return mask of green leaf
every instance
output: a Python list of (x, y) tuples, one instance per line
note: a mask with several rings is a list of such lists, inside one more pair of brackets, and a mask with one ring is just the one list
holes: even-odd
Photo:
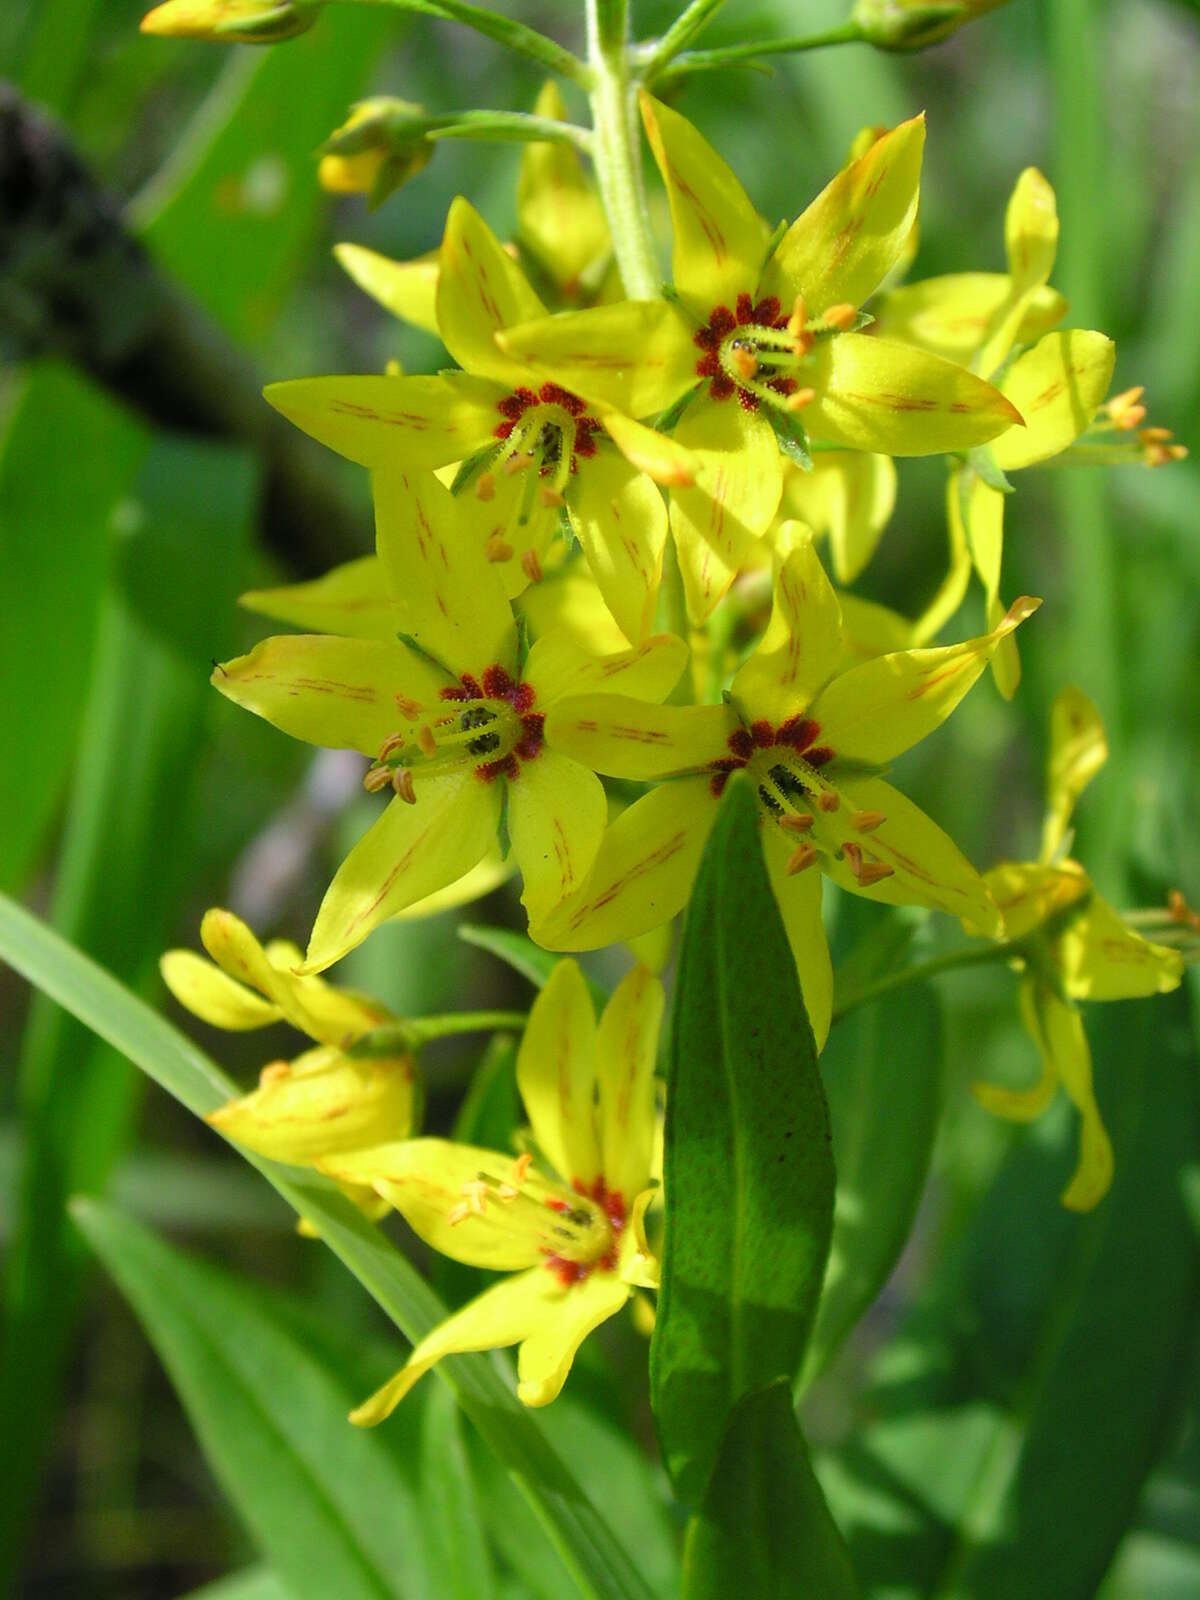
[(810, 472), (813, 466), (810, 442), (805, 428), (796, 413), (781, 410), (776, 406), (767, 406), (766, 411), (775, 434), (780, 452), (803, 471)]
[(0, 446), (0, 526), (4, 531), (4, 560), (0, 564), (0, 679), (11, 689), (0, 698), (0, 816), (0, 887), (19, 889), (51, 822), (67, 776), (88, 690), (89, 672), (107, 570), (114, 509), (127, 493), (148, 437), (124, 412), (66, 368), (45, 364), (31, 369), (15, 400)]
[[(561, 957), (536, 945), (526, 936), (509, 929), (465, 923), (458, 928), (458, 936), (466, 942), (497, 957), (539, 989), (545, 985)], [(585, 973), (585, 978), (594, 1002), (602, 1008), (609, 998), (608, 992)]]
[(756, 806), (750, 789), (731, 783), (701, 864), (683, 935), (673, 1016), (667, 1096), (664, 1182), (667, 1204), (660, 1302), (651, 1353), (651, 1380), (656, 1427), (666, 1463), (682, 1499), (698, 1502), (711, 1471), (732, 1409), (746, 1395), (797, 1375), (811, 1329), (830, 1242), (835, 1189), (829, 1123), (814, 1045), (791, 954), (763, 863)]
[(134, 1309), (170, 1375), (213, 1470), (273, 1568), (298, 1600), (384, 1600), (445, 1593), (423, 1566), (423, 1518), (415, 1497), (381, 1436), (349, 1426), (345, 1415), (356, 1399), (344, 1377), (325, 1368), (308, 1345), (296, 1339), (249, 1287), (168, 1247), (146, 1228), (98, 1201), (76, 1199), (72, 1215)]
[(1078, 1121), (1061, 1102), (1036, 1130), (1022, 1132), (960, 1251), (935, 1279), (905, 1328), (882, 1354), (866, 1406), (877, 1419), (835, 1462), (825, 1485), (866, 1584), (982, 1600), (1091, 1600), (1133, 1514), (1166, 1425), (1176, 1416), (1200, 1324), (1200, 1261), (1183, 1185), (1200, 1143), (1200, 1099), (1185, 995), (1181, 992), (1154, 1001), (1105, 1005), (1091, 1033), (1100, 1103), (1117, 1154), (1114, 1186), (1094, 1213), (1082, 1217), (1064, 1210), (1058, 1198), (1075, 1161)]
[(462, 1434), (460, 1417), (451, 1392), (442, 1385), (432, 1388), (426, 1398), (421, 1445), (423, 1508), (431, 1540), (438, 1555), (439, 1600), (495, 1600), (495, 1577), (483, 1529), (475, 1486)]
[[(190, 861), (188, 815), (207, 714), (215, 702), (207, 686), (208, 653), (220, 641), (211, 618), (230, 615), (254, 507), (256, 478), (248, 457), (222, 446), (166, 437), (152, 444), (122, 506), (55, 888), (53, 915), (58, 927), (135, 984), (152, 975)], [(4, 1280), (4, 1362), (0, 1370), (0, 1409), (24, 1442), (9, 1468), (0, 1511), (0, 1570), (27, 1533), (23, 1508), (34, 1486), (75, 1314), (86, 1255), (62, 1211), (71, 1191), (99, 1191), (130, 1139), (142, 1084), (126, 1063), (54, 1007), (40, 1000), (32, 1008), (21, 1055), (19, 1084), (25, 1139), (17, 1189), (16, 1230)]]
[(905, 1246), (928, 1172), (943, 1096), (943, 1052), (940, 1009), (935, 991), (927, 984), (901, 989), (895, 995), (856, 1009), (834, 1027), (821, 1058), (821, 1072), (830, 1109), (837, 1190), (833, 1237), (823, 1290), (805, 1364), (804, 1383), (815, 1378), (878, 1295)]
[(236, 336), (257, 337), (267, 330), (308, 246), (326, 199), (316, 180), (316, 150), (366, 85), (375, 59), (395, 24), (389, 18), (341, 10), (322, 17), (320, 27), (278, 49), (236, 52), (166, 164), (133, 208), (143, 238), (168, 272)]
[[(583, 1595), (599, 1600), (653, 1600), (633, 1561), (550, 1444), (536, 1419), (522, 1406), (492, 1360), (480, 1355), (443, 1360), (435, 1370), (452, 1387), (462, 1408), (521, 1488)], [(191, 1110), (202, 1116), (239, 1091), (235, 1085), (190, 1041), (104, 971), (5, 896), (0, 896), (0, 957), (120, 1051)], [(316, 1226), (323, 1240), (413, 1343), (447, 1315), (444, 1305), (405, 1258), (326, 1179), (240, 1153), (257, 1166), (288, 1203)]]
[(853, 1600), (859, 1592), (847, 1548), (834, 1523), (814, 1473), (793, 1408), (789, 1384), (783, 1380), (760, 1392), (744, 1395), (733, 1412), (704, 1501), (690, 1522), (685, 1549), (682, 1600), (776, 1600), (784, 1595), (822, 1600)]

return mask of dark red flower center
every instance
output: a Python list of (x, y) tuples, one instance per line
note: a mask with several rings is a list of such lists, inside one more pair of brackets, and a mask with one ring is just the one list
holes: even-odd
[(587, 412), (584, 400), (556, 384), (547, 382), (537, 391), (522, 386), (499, 401), (497, 408), (503, 420), (494, 428), (494, 438), (508, 442), (517, 434), (516, 449), (537, 456), (537, 469), (540, 476), (560, 475), (565, 456), (569, 475), (577, 472), (579, 459), (594, 457), (601, 423)]
[[(786, 329), (789, 320), (776, 296), (767, 296), (755, 303), (749, 293), (742, 293), (737, 298), (733, 312), (724, 304), (714, 307), (706, 324), (695, 333), (694, 342), (703, 353), (695, 368), (697, 376), (709, 379), (708, 394), (714, 400), (725, 400), (736, 394), (743, 409), (753, 412), (759, 408), (761, 396), (748, 386), (749, 377), (740, 383), (735, 375), (738, 359), (743, 360), (748, 372), (752, 372), (761, 354), (756, 333)], [(758, 383), (782, 397), (796, 390), (796, 380), (786, 376), (769, 376)]]

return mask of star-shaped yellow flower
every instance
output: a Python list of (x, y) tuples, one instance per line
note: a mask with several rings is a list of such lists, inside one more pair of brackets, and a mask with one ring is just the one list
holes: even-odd
[(401, 1213), (425, 1243), (459, 1262), (511, 1273), (434, 1330), (414, 1348), (405, 1367), (351, 1417), (368, 1426), (384, 1419), (425, 1372), (446, 1355), (518, 1345), (519, 1398), (531, 1406), (543, 1405), (557, 1398), (582, 1339), (625, 1305), (636, 1286), (656, 1288), (659, 1274), (642, 1232), (642, 1216), (654, 1193), (651, 1176), (656, 1127), (654, 1070), (664, 998), (661, 985), (645, 967), (636, 967), (618, 986), (597, 1024), (587, 986), (573, 960), (559, 964), (532, 1008), (518, 1058), (517, 1077), (537, 1152), (516, 1157), (427, 1137), (321, 1161), (322, 1169), (341, 1181), (370, 1186)]
[(378, 552), (405, 637), (359, 639), (313, 634), (269, 638), (246, 655), (215, 669), (212, 681), (222, 693), (294, 736), (319, 745), (356, 749), (375, 759), (365, 781), (371, 790), (393, 789), (396, 796), (340, 867), (320, 907), (306, 957), (306, 970), (321, 971), (357, 945), (381, 922), (462, 878), (494, 851), (502, 815), (524, 880), (524, 903), (534, 928), (587, 877), (605, 826), (607, 802), (599, 779), (576, 759), (557, 750), (545, 732), (546, 714), (563, 695), (623, 693), (661, 698), (671, 690), (686, 662), (686, 646), (672, 635), (658, 635), (625, 652), (593, 657), (563, 634), (542, 636), (521, 662), (517, 628), (499, 574), (462, 530), (461, 505), (432, 475), (395, 471), (375, 473)]
[(545, 307), (520, 269), (468, 201), (459, 197), (451, 206), (436, 271), (436, 318), (442, 340), (462, 369), (429, 376), (373, 375), (304, 379), (270, 385), (265, 396), (289, 419), (328, 446), (368, 468), (438, 469), (469, 462), (470, 492), (480, 503), (471, 522), (483, 552), (502, 574), (510, 596), (537, 578), (564, 511), (616, 619), (632, 643), (641, 643), (652, 625), (667, 529), (667, 511), (654, 479), (678, 483), (690, 480), (693, 462), (685, 449), (606, 404), (593, 404), (555, 382), (532, 379), (528, 368), (496, 346), (497, 332), (544, 315)]
[(999, 930), (999, 916), (979, 875), (940, 828), (880, 775), (890, 762), (941, 724), (975, 682), (1000, 640), (1036, 608), (1038, 600), (1021, 600), (993, 632), (955, 646), (887, 655), (840, 673), (841, 625), (839, 603), (812, 548), (811, 534), (793, 524), (791, 552), (778, 570), (772, 619), (761, 642), (736, 675), (725, 705), (647, 707), (631, 699), (563, 698), (546, 722), (555, 744), (600, 771), (628, 779), (663, 780), (612, 823), (583, 890), (567, 898), (535, 935), (551, 949), (587, 949), (632, 936), (665, 921), (683, 909), (724, 787), (734, 773), (744, 773), (759, 801), (766, 865), (793, 950), (815, 1038), (823, 1043), (830, 1021), (832, 977), (820, 913), (822, 872), (846, 889), (889, 904), (923, 904), (960, 915), (982, 932)]
[(1091, 1210), (1109, 1189), (1113, 1171), (1113, 1151), (1093, 1093), (1091, 1054), (1076, 1001), (1137, 998), (1177, 988), (1184, 967), (1179, 952), (1141, 937), (1096, 892), (1081, 864), (1069, 858), (1070, 818), (1077, 798), (1108, 757), (1104, 731), (1097, 709), (1077, 688), (1060, 693), (1053, 707), (1047, 781), (1047, 809), (1040, 855), (1037, 863), (1003, 863), (984, 876), (1004, 920), (1004, 937), (1025, 944), (1019, 1000), (1022, 1019), (1041, 1055), (1042, 1075), (1032, 1088), (1016, 1090), (985, 1083), (973, 1084), (974, 1095), (987, 1110), (1017, 1121), (1033, 1120), (1047, 1108), (1061, 1084), (1081, 1115), (1081, 1143), (1078, 1167), (1061, 1199), (1071, 1210)]
[(731, 170), (682, 116), (644, 95), (642, 105), (647, 132), (669, 196), (674, 236), (672, 301), (630, 302), (536, 321), (497, 336), (502, 348), (592, 402), (608, 402), (637, 417), (654, 416), (691, 395), (673, 436), (699, 464), (695, 483), (671, 489), (671, 519), (691, 614), (698, 623), (709, 615), (775, 514), (781, 487), (781, 455), (775, 427), (794, 436), (801, 421), (813, 438), (856, 449), (902, 455), (969, 449), (1021, 421), (1018, 412), (995, 388), (949, 362), (857, 331), (858, 311), (906, 250), (916, 212), (924, 127), (919, 117), (881, 138), (837, 176), (769, 251), (769, 232)]

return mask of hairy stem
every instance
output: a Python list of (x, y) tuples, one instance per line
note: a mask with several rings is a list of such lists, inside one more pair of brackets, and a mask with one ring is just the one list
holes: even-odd
[(856, 23), (849, 22), (818, 34), (793, 36), (689, 52), (679, 56), (660, 59), (657, 52), (646, 64), (645, 79), (646, 83), (671, 81), (695, 72), (715, 70), (729, 66), (750, 65), (769, 55), (801, 53), (843, 44), (862, 42), (862, 32)]
[(594, 129), (593, 158), (598, 185), (609, 223), (616, 260), (627, 296), (636, 300), (656, 299), (661, 293), (661, 275), (648, 218), (641, 166), (635, 86), (630, 73), (627, 0), (587, 0), (588, 47), (591, 81), (590, 98)]
[(854, 1009), (911, 984), (923, 981), (949, 971), (1006, 961), (1025, 954), (1023, 947), (1018, 942), (999, 942), (978, 946), (971, 946), (928, 959), (890, 973), (849, 993), (835, 998), (833, 1020), (838, 1021)]

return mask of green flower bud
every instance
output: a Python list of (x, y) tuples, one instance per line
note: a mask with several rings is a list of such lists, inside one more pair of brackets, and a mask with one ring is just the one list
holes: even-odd
[(1004, 0), (857, 0), (851, 15), (865, 40), (878, 48), (896, 51), (919, 49), (943, 39), (965, 23), (1004, 2)]
[(271, 44), (292, 38), (306, 31), (314, 21), (319, 0), (166, 0), (143, 18), (140, 31), (162, 36), (248, 43)]

